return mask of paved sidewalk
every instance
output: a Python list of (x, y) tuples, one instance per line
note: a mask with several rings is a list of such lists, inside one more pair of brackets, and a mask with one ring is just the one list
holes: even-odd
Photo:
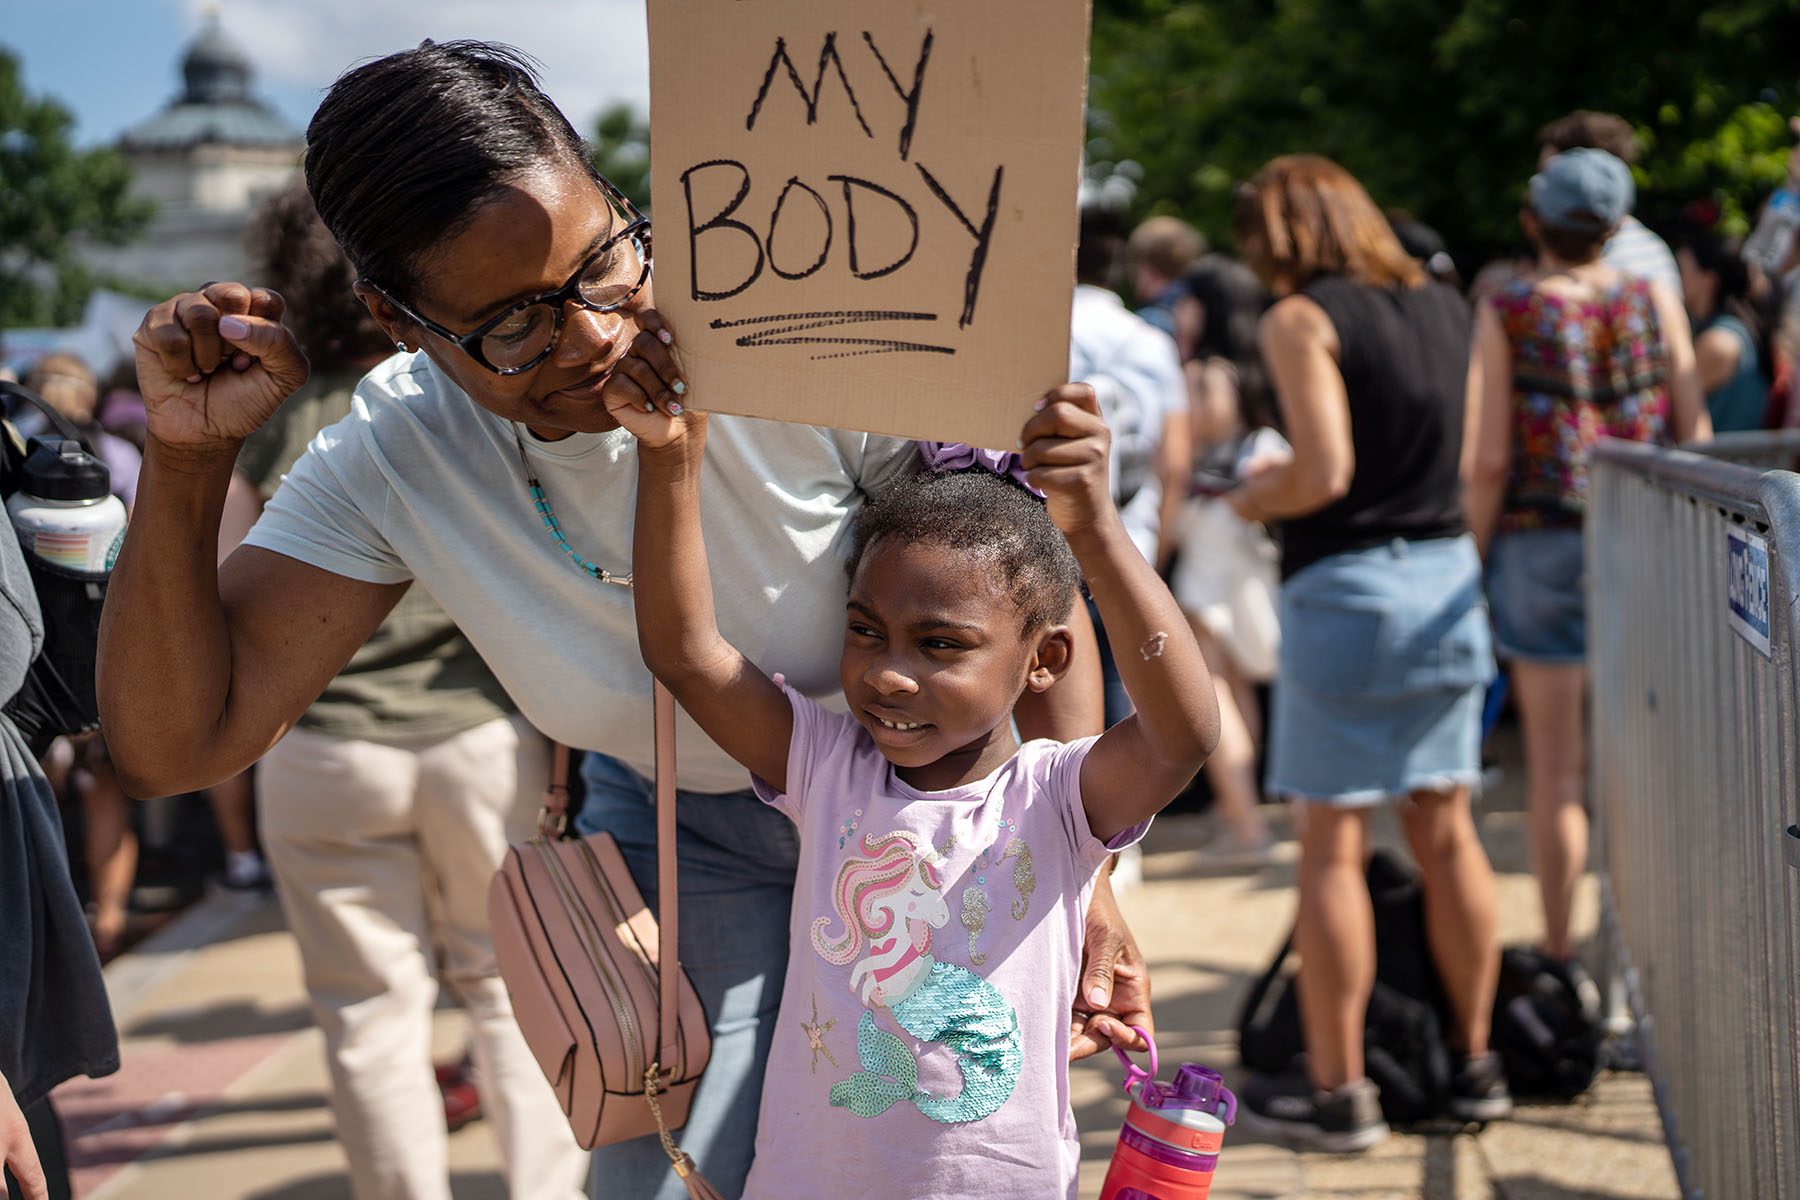
[[(123, 1071), (107, 1080), (72, 1082), (56, 1098), (69, 1126), (81, 1200), (347, 1200), (349, 1194), (328, 1108), (320, 1037), (309, 1020), (295, 951), (272, 899), (220, 893), (107, 969), (125, 1042)], [(1229, 1135), (1212, 1194), (1216, 1200), (1287, 1197), (1351, 1200), (1424, 1197), (1434, 1200), (1673, 1200), (1678, 1194), (1647, 1083), (1641, 1076), (1616, 1074), (1575, 1105), (1521, 1108), (1517, 1119), (1475, 1136), (1395, 1137), (1372, 1153), (1352, 1158), (1297, 1154), (1236, 1133)], [(1241, 996), (1292, 923), (1292, 862), (1245, 874), (1209, 869), (1195, 819), (1176, 817), (1159, 822), (1145, 851), (1144, 882), (1121, 899), (1153, 966), (1163, 1061), (1202, 1060), (1233, 1072), (1232, 1025)], [(1077, 1067), (1072, 1091), (1084, 1142), (1083, 1200), (1096, 1195), (1124, 1111), (1111, 1056)], [(1522, 814), (1500, 807), (1482, 814), (1483, 835), (1502, 870), (1502, 936), (1525, 941), (1535, 934), (1536, 896), (1524, 863)], [(503, 1195), (491, 1131), (481, 1121), (449, 1138), (454, 1193), (461, 1200), (499, 1200)], [(440, 1058), (461, 1049), (460, 1017), (449, 1010), (438, 1015)], [(1391, 819), (1380, 825), (1383, 841), (1398, 842)], [(1582, 915), (1592, 925), (1591, 888)]]

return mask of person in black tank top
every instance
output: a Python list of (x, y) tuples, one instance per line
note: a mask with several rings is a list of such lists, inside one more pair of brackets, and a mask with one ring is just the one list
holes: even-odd
[(1355, 469), (1346, 494), (1324, 507), (1284, 522), (1283, 578), (1328, 555), (1403, 539), (1453, 538), (1466, 531), (1458, 486), (1470, 334), (1470, 312), (1460, 296), (1445, 285), (1430, 281), (1416, 287), (1381, 287), (1337, 275), (1315, 279), (1299, 293), (1319, 306), (1337, 335)]
[(1283, 537), (1282, 644), (1271, 725), (1267, 790), (1303, 802), (1297, 926), (1306, 1075), (1253, 1081), (1243, 1097), (1247, 1121), (1290, 1143), (1337, 1152), (1364, 1149), (1386, 1136), (1375, 1085), (1365, 1075), (1362, 1026), (1375, 971), (1373, 911), (1363, 875), (1369, 807), (1404, 797), (1400, 818), (1424, 875), (1428, 939), (1454, 1013), (1449, 1036), (1457, 1056), (1447, 1114), (1475, 1122), (1509, 1116), (1512, 1104), (1497, 1059), (1486, 1045), (1499, 963), (1493, 875), (1473, 825), (1469, 793), (1479, 781), (1480, 703), (1493, 670), (1477, 557), (1463, 518), (1459, 479), (1470, 334), (1469, 311), (1454, 291), (1426, 279), (1355, 178), (1326, 159), (1304, 156), (1274, 160), (1240, 191), (1236, 219), (1240, 249), (1279, 299), (1263, 318), (1259, 338), (1294, 456), (1247, 479), (1231, 497), (1240, 515), (1278, 525)]

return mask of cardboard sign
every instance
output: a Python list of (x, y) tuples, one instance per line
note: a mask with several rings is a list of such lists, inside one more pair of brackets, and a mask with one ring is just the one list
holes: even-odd
[(696, 408), (1011, 450), (1036, 396), (1066, 380), (1087, 63), (1088, 0), (649, 0), (656, 304), (673, 324)]

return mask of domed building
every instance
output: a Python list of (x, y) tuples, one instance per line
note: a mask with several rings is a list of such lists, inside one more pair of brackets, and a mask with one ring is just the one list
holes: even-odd
[(248, 268), (242, 237), (258, 202), (284, 187), (299, 169), (303, 135), (252, 92), (254, 68), (245, 52), (225, 34), (214, 11), (187, 48), (181, 61), (182, 91), (158, 113), (124, 132), (118, 144), (134, 171), (134, 191), (156, 202), (157, 216), (133, 246), (95, 249), (95, 265), (112, 275), (161, 286), (190, 287), (209, 280), (242, 278)]

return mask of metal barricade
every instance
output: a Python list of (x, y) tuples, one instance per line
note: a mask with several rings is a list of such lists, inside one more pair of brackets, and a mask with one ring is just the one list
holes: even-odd
[(1756, 467), (1791, 471), (1800, 470), (1800, 429), (1728, 433), (1718, 435), (1708, 442), (1693, 444), (1687, 448), (1698, 454)]
[(1601, 444), (1593, 460), (1587, 546), (1595, 865), (1602, 882), (1603, 934), (1639, 1017), (1643, 1051), (1684, 1195), (1719, 1200), (1800, 1196), (1800, 846), (1800, 678), (1795, 671), (1800, 605), (1800, 474), (1756, 469), (1721, 458), (1791, 459), (1800, 445), (1777, 437), (1715, 445), (1713, 457), (1616, 441)]

